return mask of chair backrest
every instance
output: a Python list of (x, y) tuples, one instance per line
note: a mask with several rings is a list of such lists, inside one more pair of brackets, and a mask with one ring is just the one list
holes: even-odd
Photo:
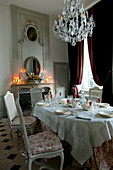
[(23, 135), (24, 139), (25, 146), (27, 150), (27, 152), (29, 155), (33, 155), (32, 154), (30, 147), (29, 141), (26, 129), (23, 116), (23, 113), (19, 103), (19, 101), (17, 98), (16, 103), (17, 108), (20, 121), (20, 123)]
[(9, 121), (12, 122), (12, 121), (18, 114), (18, 113), (15, 102), (13, 93), (12, 93), (9, 91), (7, 91), (5, 97), (4, 95), (4, 100), (6, 108)]
[(94, 87), (89, 89), (89, 99), (96, 100), (94, 101), (98, 102), (98, 98), (100, 98), (102, 102), (102, 92), (104, 91), (100, 88), (96, 86)]
[(42, 94), (42, 89), (37, 87), (32, 88), (30, 89), (31, 101), (32, 106), (33, 108), (36, 103), (37, 102), (43, 99)]

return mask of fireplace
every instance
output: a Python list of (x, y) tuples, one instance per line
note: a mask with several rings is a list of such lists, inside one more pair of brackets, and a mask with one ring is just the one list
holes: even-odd
[[(18, 92), (18, 94), (20, 105), (22, 109), (23, 112), (27, 112), (30, 113), (32, 109), (31, 102), (30, 92), (30, 88), (21, 88)], [(43, 100), (44, 100), (45, 93), (46, 94), (49, 92), (50, 88), (48, 87), (44, 87), (42, 88), (42, 92)]]
[(18, 92), (18, 94), (20, 105), (22, 109), (23, 112), (30, 112), (31, 110), (31, 101), (30, 92), (30, 88), (21, 88)]
[(15, 101), (18, 97), (23, 113), (24, 111), (24, 115), (26, 115), (30, 114), (32, 109), (31, 108), (31, 100), (30, 93), (30, 89), (34, 87), (37, 87), (42, 89), (42, 95), (44, 100), (44, 94), (46, 94), (50, 91), (48, 90), (51, 89), (51, 93), (54, 94), (53, 89), (53, 83), (30, 83), (30, 80), (29, 83), (25, 83), (19, 84), (21, 83), (12, 84), (12, 89), (15, 99)]

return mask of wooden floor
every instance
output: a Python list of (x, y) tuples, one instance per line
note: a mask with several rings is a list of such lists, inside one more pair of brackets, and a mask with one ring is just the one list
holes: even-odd
[[(16, 141), (17, 137), (17, 132), (15, 131), (13, 131), (13, 135), (14, 139), (13, 146), (11, 146), (11, 143), (9, 133), (8, 119), (4, 118), (2, 119), (0, 119), (0, 170), (26, 170), (29, 168), (25, 167), (25, 158), (22, 154), (23, 150), (23, 141), (21, 140)], [(54, 169), (57, 170), (59, 170), (59, 159), (58, 157), (56, 158), (48, 159), (46, 163)], [(69, 164), (67, 164), (66, 167), (63, 168), (63, 170), (80, 170), (80, 168), (76, 168)], [(34, 170), (38, 170), (39, 168), (34, 162), (33, 165), (32, 169)]]

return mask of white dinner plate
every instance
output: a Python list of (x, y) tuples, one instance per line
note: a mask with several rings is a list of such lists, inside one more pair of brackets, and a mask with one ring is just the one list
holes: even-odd
[(110, 104), (108, 103), (98, 103), (96, 104), (100, 107), (109, 107)]
[(56, 114), (62, 115), (72, 113), (68, 110), (64, 110), (66, 109), (62, 110), (56, 110)]
[(113, 112), (102, 112), (102, 111), (97, 114), (98, 115), (102, 117), (108, 118), (112, 118), (113, 116)]
[(36, 104), (39, 106), (45, 106), (46, 104), (47, 103), (39, 102)]

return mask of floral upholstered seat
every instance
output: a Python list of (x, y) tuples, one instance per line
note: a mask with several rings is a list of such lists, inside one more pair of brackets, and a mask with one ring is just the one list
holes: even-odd
[(33, 135), (31, 135), (28, 137), (30, 145), (31, 150), (33, 155), (38, 154), (36, 153), (41, 153), (55, 151), (62, 149), (62, 145), (58, 137), (58, 136), (53, 133), (49, 131), (49, 132), (46, 131), (44, 132)]
[[(26, 151), (26, 156), (28, 159), (28, 170), (31, 170), (32, 168), (32, 162), (39, 158), (44, 158), (44, 159), (48, 158), (52, 158), (58, 156), (60, 156), (61, 159), (60, 164), (59, 170), (62, 170), (63, 168), (64, 156), (63, 152), (63, 148), (61, 142), (59, 138), (56, 134), (51, 131), (46, 131), (32, 135), (27, 136), (26, 127), (24, 121), (22, 110), (19, 104), (19, 101), (17, 101), (17, 106), (19, 113), (20, 122), (24, 138), (24, 140)], [(45, 164), (41, 166), (40, 169), (44, 169), (47, 168), (47, 165)]]
[[(24, 121), (27, 128), (29, 126), (34, 126), (36, 123), (37, 122), (36, 117), (32, 116), (28, 116), (24, 117)], [(16, 117), (13, 121), (11, 125), (14, 126), (20, 125), (20, 121), (18, 117)]]

